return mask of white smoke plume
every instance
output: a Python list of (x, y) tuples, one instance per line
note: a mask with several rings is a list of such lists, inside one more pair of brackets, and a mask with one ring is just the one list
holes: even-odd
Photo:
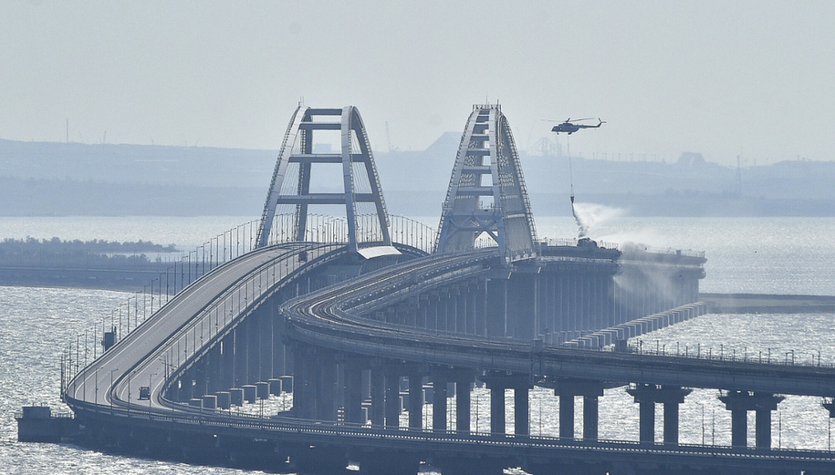
[(596, 226), (602, 224), (611, 219), (619, 217), (624, 214), (624, 210), (619, 208), (614, 208), (592, 203), (576, 203), (572, 202), (572, 211), (578, 226), (580, 239), (588, 236), (589, 232)]

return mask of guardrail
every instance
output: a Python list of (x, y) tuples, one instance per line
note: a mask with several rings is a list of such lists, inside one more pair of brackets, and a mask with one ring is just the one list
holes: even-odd
[(599, 439), (591, 441), (540, 435), (521, 435), (451, 430), (440, 431), (422, 428), (377, 428), (367, 424), (302, 419), (286, 417), (264, 417), (218, 409), (200, 409), (185, 405), (178, 411), (156, 410), (138, 407), (131, 408), (98, 406), (80, 401), (73, 401), (73, 406), (93, 414), (166, 423), (174, 422), (192, 425), (204, 426), (209, 430), (220, 427), (232, 429), (268, 431), (305, 435), (310, 434), (331, 435), (344, 441), (346, 437), (357, 439), (393, 438), (432, 443), (459, 443), (490, 450), (491, 447), (526, 448), (570, 448), (576, 450), (638, 451), (644, 453), (742, 457), (784, 461), (788, 459), (835, 461), (835, 451), (779, 448), (766, 449), (740, 448), (724, 445), (681, 444), (672, 447), (661, 442), (645, 443), (634, 441)]
[[(71, 379), (99, 358), (103, 352), (100, 347), (104, 333), (111, 332), (115, 335), (113, 344), (123, 339), (168, 303), (171, 299), (198, 279), (220, 266), (252, 251), (256, 243), (258, 220), (253, 220), (235, 227), (210, 239), (194, 250), (183, 254), (178, 261), (173, 261), (164, 274), (153, 280), (107, 315), (101, 318), (101, 322), (78, 333), (74, 341), (70, 341), (61, 353), (60, 358), (62, 392)], [(413, 247), (429, 253), (434, 243), (437, 230), (415, 220), (401, 216), (391, 216), (389, 230), (393, 242)], [(343, 218), (313, 214), (308, 217), (304, 242), (331, 244), (347, 244), (347, 221)], [(280, 243), (296, 242), (295, 229), (295, 215), (284, 214), (275, 216), (269, 239), (268, 246)], [(367, 231), (357, 238), (359, 242), (377, 242), (382, 240), (381, 230), (371, 228), (377, 216), (357, 215), (358, 227)]]

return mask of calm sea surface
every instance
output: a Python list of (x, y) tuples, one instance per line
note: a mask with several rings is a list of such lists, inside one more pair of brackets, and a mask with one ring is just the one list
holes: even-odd
[[(234, 469), (193, 466), (168, 462), (107, 455), (69, 445), (17, 443), (14, 413), (24, 405), (41, 402), (65, 411), (58, 398), (60, 349), (128, 298), (130, 294), (111, 291), (48, 288), (0, 287), (0, 473), (187, 473), (240, 473)], [(708, 261), (701, 291), (835, 295), (835, 218), (622, 218), (598, 211), (590, 233), (592, 238), (614, 243), (635, 242), (657, 247), (705, 250)], [(770, 353), (773, 359), (781, 359), (794, 349), (796, 361), (808, 363), (819, 357), (824, 364), (835, 364), (835, 316), (823, 314), (793, 315), (708, 315), (644, 336), (642, 346), (673, 351), (697, 346), (749, 358)], [(25, 237), (70, 239), (143, 240), (175, 245), (186, 251), (253, 217), (124, 217), (0, 218), (0, 239)], [(773, 446), (824, 449), (828, 448), (829, 419), (818, 398), (787, 397), (773, 417)], [(716, 398), (716, 390), (695, 390), (681, 407), (681, 443), (730, 444), (730, 415)], [(622, 388), (607, 391), (600, 401), (600, 438), (628, 440), (638, 439), (638, 408)], [(535, 389), (531, 396), (531, 434), (557, 435), (557, 401), (547, 390)], [(570, 238), (577, 234), (571, 218), (545, 218), (536, 223), (539, 238)], [(472, 422), (480, 431), (489, 428), (489, 400), (485, 390), (475, 390)], [(437, 226), (437, 218), (418, 218), (431, 226)], [(748, 427), (753, 432), (753, 412)], [(660, 415), (656, 433), (661, 434)], [(512, 412), (507, 417), (512, 430)], [(575, 432), (581, 434), (580, 419)]]

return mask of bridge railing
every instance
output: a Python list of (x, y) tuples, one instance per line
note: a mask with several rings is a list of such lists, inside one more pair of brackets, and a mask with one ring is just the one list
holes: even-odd
[(179, 259), (172, 261), (164, 273), (160, 272), (159, 276), (143, 286), (143, 290), (135, 293), (107, 315), (103, 316), (100, 322), (79, 332), (74, 341), (69, 342), (61, 355), (61, 382), (62, 392), (66, 384), (85, 367), (97, 359), (102, 353), (103, 340), (105, 333), (112, 333), (114, 344), (124, 338), (163, 307), (176, 295), (207, 273), (225, 263), (251, 251), (254, 247), (254, 242), (258, 221), (253, 220), (239, 225), (208, 240), (191, 251), (183, 252)]
[[(392, 242), (410, 246), (431, 254), (437, 234), (435, 229), (416, 220), (398, 215), (390, 215), (389, 220), (389, 232)], [(307, 225), (305, 229), (304, 241), (330, 244), (348, 242), (348, 226), (346, 218), (317, 214), (309, 214), (307, 218)], [(371, 243), (376, 244), (383, 242), (383, 233), (378, 224), (376, 214), (361, 214), (356, 216), (357, 224), (357, 242), (361, 244)], [(296, 216), (291, 214), (277, 215), (274, 219), (271, 234), (271, 243), (295, 241)]]
[(740, 351), (736, 348), (721, 344), (718, 349), (711, 347), (704, 347), (700, 344), (693, 345), (677, 343), (673, 345), (662, 344), (659, 339), (655, 339), (655, 344), (650, 343), (645, 345), (643, 339), (638, 339), (628, 347), (631, 352), (642, 355), (700, 359), (705, 360), (763, 364), (786, 366), (817, 367), (834, 368), (835, 364), (830, 362), (822, 363), (822, 350), (774, 350), (768, 347), (766, 351), (758, 350), (749, 350), (746, 346)]
[[(577, 247), (578, 243), (578, 239), (574, 238), (546, 238), (539, 241), (543, 245), (555, 247)], [(619, 249), (619, 245), (615, 243), (603, 241), (595, 241), (600, 248), (611, 249)]]
[[(104, 333), (113, 333), (113, 344), (124, 338), (163, 307), (175, 296), (204, 275), (224, 264), (254, 250), (259, 220), (252, 220), (213, 237), (191, 251), (185, 252), (162, 273), (143, 287), (142, 292), (136, 292), (107, 315), (101, 317), (100, 322), (77, 333), (75, 340), (68, 343), (62, 352), (60, 359), (62, 388), (85, 367), (95, 361), (102, 353)], [(437, 231), (421, 222), (401, 216), (390, 216), (390, 232), (393, 242), (408, 245), (430, 253)], [(339, 244), (348, 243), (346, 218), (314, 214), (309, 216), (305, 232), (305, 241), (327, 244)], [(267, 245), (296, 241), (295, 214), (276, 215)], [(357, 228), (366, 230), (359, 242), (381, 242), (383, 237), (382, 232), (371, 225), (377, 218), (370, 215), (359, 215)]]
[(428, 428), (377, 428), (369, 424), (336, 422), (244, 413), (231, 410), (194, 408), (183, 404), (182, 411), (157, 410), (139, 407), (99, 406), (76, 401), (75, 405), (88, 411), (126, 419), (142, 419), (164, 423), (175, 422), (205, 427), (208, 432), (214, 427), (267, 430), (300, 433), (329, 434), (337, 436), (367, 437), (377, 439), (388, 436), (431, 442), (455, 442), (480, 446), (545, 447), (570, 447), (577, 450), (590, 449), (627, 450), (631, 452), (639, 451), (643, 453), (657, 452), (698, 453), (705, 455), (732, 455), (736, 457), (754, 458), (765, 457), (772, 458), (789, 456), (822, 458), (829, 459), (835, 457), (835, 451), (789, 448), (752, 449), (720, 444), (679, 444), (673, 447), (661, 442), (646, 443), (638, 441), (610, 439), (580, 440), (573, 438), (539, 434), (521, 435), (497, 433), (481, 430), (461, 431), (453, 429), (438, 431)]

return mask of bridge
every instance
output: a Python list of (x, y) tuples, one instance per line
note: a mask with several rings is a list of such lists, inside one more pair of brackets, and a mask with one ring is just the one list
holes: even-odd
[[(499, 105), (474, 105), (462, 137), (437, 234), (419, 223), (388, 216), (368, 139), (357, 108), (297, 109), (284, 136), (261, 219), (208, 241), (143, 294), (69, 346), (62, 360), (61, 395), (83, 427), (82, 436), (91, 444), (186, 461), (265, 467), (275, 471), (328, 474), (353, 470), (373, 474), (413, 474), (428, 465), (445, 474), (491, 474), (515, 467), (532, 474), (730, 473), (835, 473), (835, 452), (772, 449), (771, 416), (785, 395), (835, 396), (835, 369), (691, 354), (650, 354), (628, 347), (629, 338), (706, 313), (697, 291), (705, 260), (700, 253), (639, 248), (586, 241), (539, 241), (510, 127)], [(727, 447), (679, 444), (679, 407), (693, 388), (716, 388), (732, 417), (732, 445)], [(626, 386), (641, 412), (637, 442), (599, 439), (599, 398), (605, 389)], [(531, 435), (529, 391), (545, 387), (559, 399), (559, 437)], [(313, 173), (325, 166), (341, 167), (344, 193), (318, 192), (311, 187)], [(485, 385), (490, 395), (490, 431), (473, 427), (473, 387)], [(334, 153), (313, 153), (314, 135), (338, 132), (341, 149)], [(309, 212), (322, 206), (344, 206), (345, 218), (331, 218)], [(582, 396), (582, 433), (575, 433), (575, 396)], [(655, 440), (656, 404), (663, 404), (663, 435)], [(755, 412), (755, 441), (748, 443), (748, 412)], [(425, 418), (426, 402), (431, 404), (431, 419)]]

